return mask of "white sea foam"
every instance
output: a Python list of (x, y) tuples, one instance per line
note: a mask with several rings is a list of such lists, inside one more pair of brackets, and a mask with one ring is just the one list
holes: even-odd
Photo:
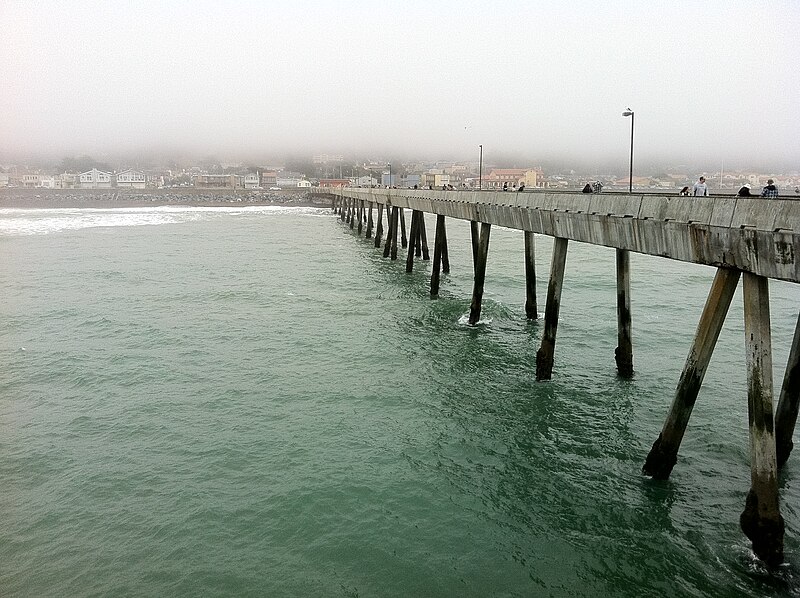
[(97, 227), (117, 227), (152, 226), (190, 222), (227, 215), (255, 215), (301, 214), (318, 215), (329, 211), (319, 208), (280, 206), (231, 206), (215, 207), (193, 206), (173, 206), (102, 208), (42, 208), (30, 209), (8, 208), (0, 209), (0, 236), (16, 236), (39, 235)]

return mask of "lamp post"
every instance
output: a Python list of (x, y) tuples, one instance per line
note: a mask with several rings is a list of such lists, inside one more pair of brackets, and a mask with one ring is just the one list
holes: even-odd
[(479, 164), (479, 190), (482, 190), (482, 144), (479, 144), (480, 151)]
[(389, 163), (388, 166), (389, 174), (388, 187), (391, 188), (392, 186), (392, 180), (391, 167), (391, 163)]
[(631, 116), (631, 135), (630, 158), (629, 188), (629, 193), (632, 193), (632, 179), (633, 169), (634, 131), (634, 112), (629, 107), (621, 114), (625, 117)]

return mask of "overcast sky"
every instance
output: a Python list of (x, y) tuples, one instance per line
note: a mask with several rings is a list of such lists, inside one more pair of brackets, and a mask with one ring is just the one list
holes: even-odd
[(517, 153), (531, 159), (628, 160), (631, 121), (620, 114), (628, 106), (635, 111), (636, 160), (723, 164), (749, 163), (800, 170), (800, 0), (595, 1), (531, 0), (518, 2), (424, 1), (186, 1), (0, 1), (0, 155), (47, 153), (66, 155), (136, 152), (153, 148), (235, 157), (281, 155), (287, 152), (388, 154), (477, 160), (478, 144), (484, 144), (484, 156)]

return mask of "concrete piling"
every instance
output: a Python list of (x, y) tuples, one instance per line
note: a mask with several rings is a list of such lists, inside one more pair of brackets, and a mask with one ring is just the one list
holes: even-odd
[(554, 358), (554, 353), (561, 297), (568, 245), (568, 239), (557, 237), (554, 240), (553, 253), (546, 301), (545, 316), (545, 325), (541, 345), (536, 357), (536, 380), (551, 380)]
[(440, 274), (442, 259), (444, 240), (444, 228), (445, 215), (437, 215), (434, 245), (434, 252), (433, 265), (431, 275), (431, 283), (430, 293), (431, 297), (438, 297), (440, 282)]
[(694, 340), (680, 377), (674, 398), (661, 432), (651, 448), (643, 467), (643, 473), (651, 476), (656, 479), (667, 479), (677, 460), (677, 454), (706, 371), (740, 277), (740, 271), (732, 269), (718, 268), (698, 324)]
[(377, 209), (377, 224), (375, 234), (375, 238), (374, 245), (377, 249), (381, 246), (381, 242), (383, 233), (383, 219), (384, 205), (379, 202)]
[(800, 316), (799, 316), (794, 335), (780, 393), (775, 419), (777, 463), (779, 468), (786, 462), (793, 448), (792, 438), (797, 419), (800, 402)]
[(366, 231), (365, 237), (368, 239), (372, 238), (374, 222), (373, 224), (373, 202), (369, 200), (368, 205), (368, 211)]
[(622, 377), (629, 378), (633, 376), (633, 360), (631, 331), (632, 325), (631, 321), (630, 288), (630, 258), (628, 250), (617, 248), (616, 253), (617, 310), (618, 334), (618, 344), (615, 350), (615, 357), (618, 373)]
[(780, 514), (778, 493), (776, 447), (774, 432), (773, 409), (773, 382), (768, 283), (768, 278), (745, 272), (743, 279), (744, 313), (748, 390), (748, 416), (750, 435), (751, 488), (747, 496), (745, 509), (740, 518), (740, 525), (744, 533), (751, 541), (755, 554), (772, 568), (783, 563), (784, 521)]
[(538, 320), (538, 311), (536, 289), (535, 250), (534, 232), (524, 231), (525, 261), (526, 291), (526, 301), (525, 305), (526, 317), (531, 320)]
[(413, 264), (415, 255), (418, 245), (418, 240), (419, 212), (413, 209), (412, 213), (410, 235), (410, 241), (408, 245), (408, 251), (406, 265), (406, 272), (410, 274), (413, 270)]
[(486, 266), (487, 263), (491, 224), (486, 223), (482, 223), (480, 229), (480, 235), (474, 267), (474, 282), (472, 299), (470, 309), (469, 324), (474, 325), (479, 323), (482, 306), (482, 299), (484, 287)]

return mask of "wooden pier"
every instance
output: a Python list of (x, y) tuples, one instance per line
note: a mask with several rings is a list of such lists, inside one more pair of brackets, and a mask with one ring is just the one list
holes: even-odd
[[(445, 224), (446, 217), (470, 221), (474, 278), (469, 324), (479, 322), (492, 225), (524, 230), (526, 318), (537, 319), (534, 233), (555, 237), (545, 307), (544, 328), (536, 360), (536, 379), (549, 380), (553, 372), (560, 301), (569, 240), (616, 248), (617, 334), (615, 357), (619, 376), (630, 377), (634, 371), (630, 285), (630, 251), (717, 267), (716, 272), (665, 422), (644, 462), (643, 472), (655, 479), (667, 479), (677, 461), (679, 448), (725, 318), (740, 280), (743, 287), (751, 472), (751, 485), (740, 520), (741, 529), (751, 541), (755, 554), (772, 568), (783, 562), (784, 523), (780, 514), (777, 475), (793, 448), (792, 438), (800, 404), (800, 315), (798, 320), (776, 410), (773, 415), (772, 361), (769, 294), (769, 278), (800, 283), (800, 201), (722, 196), (700, 198), (642, 194), (586, 194), (563, 192), (489, 192), (340, 188), (318, 188), (311, 192), (329, 197), (337, 214), (360, 234), (365, 221), (367, 239), (375, 230), (375, 247), (381, 247), (384, 211), (387, 217), (384, 257), (397, 258), (398, 222), (402, 232), (402, 248), (408, 243), (406, 271), (412, 272), (415, 256), (429, 259), (423, 214), (437, 216), (430, 294), (437, 296), (441, 273), (450, 271)], [(411, 210), (411, 224), (407, 242), (404, 210)], [(377, 211), (377, 226), (372, 212)]]

